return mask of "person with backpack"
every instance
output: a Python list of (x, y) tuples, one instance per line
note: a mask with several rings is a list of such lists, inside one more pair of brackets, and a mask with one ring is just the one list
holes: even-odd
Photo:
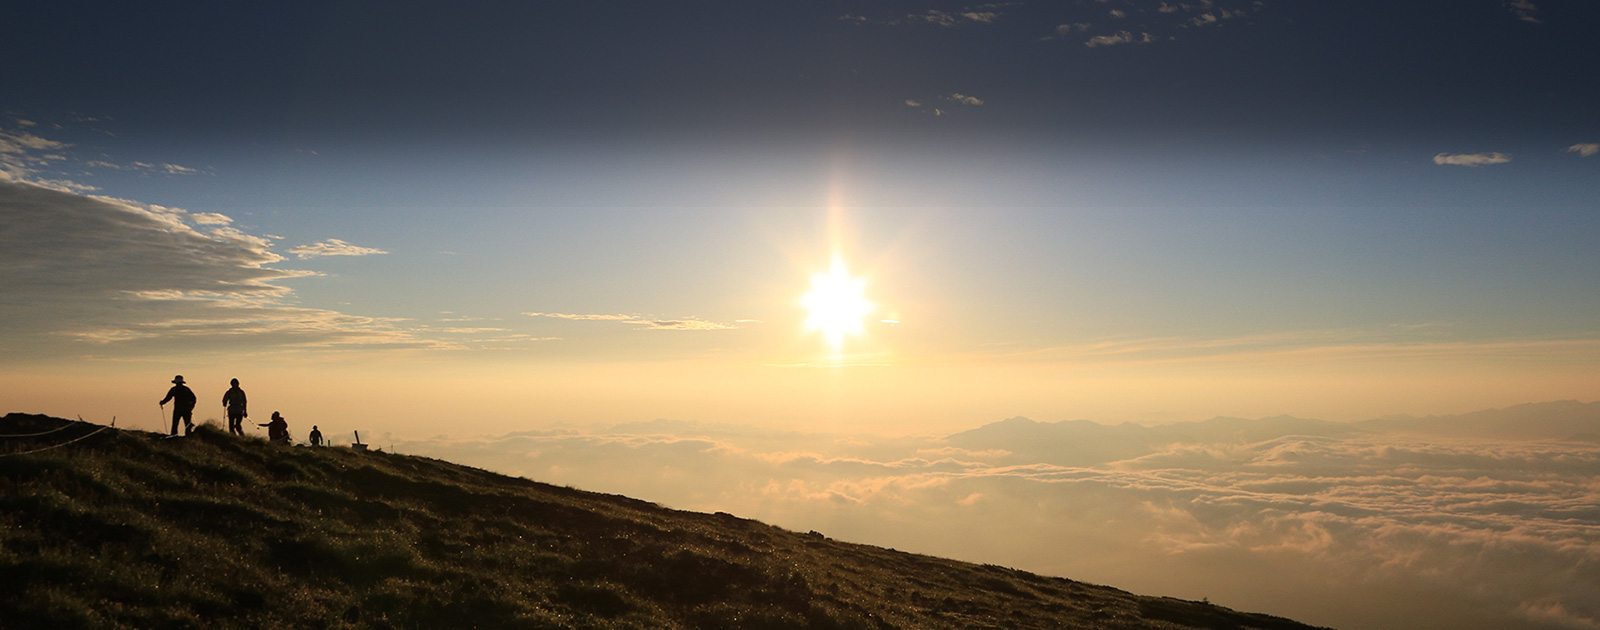
[(228, 429), (231, 434), (243, 436), (242, 420), (248, 416), (246, 408), (247, 404), (245, 392), (240, 388), (238, 379), (234, 377), (231, 381), (231, 387), (226, 392), (222, 399), (222, 403), (225, 408), (228, 421)]
[(291, 442), (287, 428), (286, 420), (281, 416), (279, 412), (273, 411), (270, 422), (266, 424), (259, 424), (258, 426), (267, 428), (269, 441), (275, 443), (289, 444)]

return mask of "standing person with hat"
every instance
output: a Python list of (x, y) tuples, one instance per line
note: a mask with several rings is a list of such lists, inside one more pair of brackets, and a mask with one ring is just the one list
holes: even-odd
[(275, 410), (271, 416), (271, 421), (266, 424), (259, 424), (258, 426), (268, 428), (268, 437), (270, 442), (289, 444), (291, 440), (288, 433), (286, 420)]
[(182, 375), (176, 375), (172, 381), (173, 386), (158, 404), (162, 405), (171, 400), (174, 404), (172, 419), (171, 435), (176, 437), (180, 419), (184, 421), (186, 435), (193, 431), (193, 410), (197, 401), (195, 394), (186, 386)]
[(248, 416), (246, 408), (247, 404), (245, 392), (240, 388), (238, 379), (234, 377), (231, 381), (231, 387), (226, 392), (222, 399), (222, 403), (226, 410), (229, 433), (243, 437), (242, 420)]

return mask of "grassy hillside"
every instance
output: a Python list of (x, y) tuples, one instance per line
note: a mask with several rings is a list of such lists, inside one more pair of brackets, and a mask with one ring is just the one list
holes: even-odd
[[(203, 428), (191, 437), (174, 439), (39, 416), (10, 414), (0, 424), (0, 492), (0, 628), (195, 628), (199, 627), (404, 628), (803, 628), (838, 629), (919, 628), (1307, 628), (1291, 621), (1168, 598), (1144, 597), (1101, 586), (831, 540), (817, 533), (797, 533), (728, 515), (675, 511), (642, 501), (557, 487), (420, 457), (327, 448), (286, 447)], [(23, 454), (81, 438), (63, 447)]]

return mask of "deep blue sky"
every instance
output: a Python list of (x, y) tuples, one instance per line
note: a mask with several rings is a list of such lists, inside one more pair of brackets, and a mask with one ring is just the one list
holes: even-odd
[[(508, 161), (613, 173), (646, 182), (629, 158), (651, 162), (659, 178), (679, 183), (781, 154), (784, 169), (823, 178), (839, 153), (858, 155), (854, 167), (891, 162), (934, 186), (927, 197), (864, 196), (859, 204), (1043, 205), (1122, 206), (1592, 206), (1599, 195), (1592, 166), (1562, 152), (1600, 137), (1600, 41), (1593, 37), (1600, 11), (1592, 2), (1542, 2), (1524, 9), (1504, 2), (1222, 2), (1215, 5), (1087, 0), (1070, 3), (631, 3), (605, 5), (540, 3), (292, 3), (245, 7), (194, 4), (18, 3), (0, 12), (0, 85), (8, 86), (0, 105), (15, 115), (64, 124), (87, 115), (118, 137), (87, 138), (96, 148), (126, 159), (204, 164), (236, 179), (215, 195), (166, 191), (166, 203), (369, 203), (394, 199), (486, 203), (428, 178), (503, 180)], [(630, 196), (568, 176), (561, 191), (546, 185), (542, 203), (761, 204), (767, 192), (732, 197), (646, 187)], [(1465, 174), (1429, 163), (1436, 153), (1509, 153), (1514, 163)], [(1124, 32), (1153, 42), (1088, 47), (1090, 38)], [(349, 195), (351, 177), (370, 179), (376, 189)], [(952, 94), (978, 97), (982, 106), (955, 104)], [(1196, 26), (1197, 15), (1238, 15)], [(685, 157), (707, 166), (671, 171)], [(296, 151), (327, 156), (309, 167)]]
[[(1593, 31), (1600, 9), (1588, 1), (1542, 2), (1525, 11), (1500, 1), (1372, 2), (1240, 2), (1162, 13), (1158, 3), (1117, 1), (980, 5), (953, 3), (450, 3), (284, 3), (247, 7), (199, 3), (15, 3), (0, 14), (0, 53), (13, 61), (0, 71), (7, 107), (34, 117), (71, 112), (114, 118), (121, 134), (151, 133), (174, 143), (337, 143), (389, 148), (396, 144), (462, 146), (628, 142), (756, 144), (813, 139), (868, 143), (975, 142), (1056, 150), (1070, 147), (1205, 150), (1210, 153), (1274, 152), (1283, 148), (1391, 151), (1428, 143), (1427, 150), (1469, 152), (1482, 143), (1525, 152), (1599, 133), (1600, 88), (1592, 78), (1600, 53)], [(904, 99), (934, 104), (952, 92), (984, 99), (983, 112), (937, 120), (905, 116)], [(1088, 48), (1087, 39), (1125, 30), (1159, 41)], [(1194, 15), (1239, 10), (1242, 16), (1194, 27)], [(927, 20), (931, 10), (955, 17), (948, 27)], [(995, 14), (987, 23), (960, 17), (962, 11)], [(1059, 24), (1090, 24), (1058, 35)]]

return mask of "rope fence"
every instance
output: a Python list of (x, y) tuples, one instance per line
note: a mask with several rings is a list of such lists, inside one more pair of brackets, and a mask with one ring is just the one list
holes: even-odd
[(55, 433), (66, 429), (74, 425), (72, 422), (68, 420), (69, 423), (60, 427), (46, 431), (36, 433), (24, 434), (0, 434), (0, 438), (23, 438), (43, 436)]
[[(109, 425), (100, 427), (86, 434), (62, 443), (31, 450), (8, 453), (0, 453), (0, 457), (6, 457), (33, 454), (67, 446), (93, 436), (106, 430), (115, 428)], [(22, 434), (0, 435), (0, 437), (35, 437), (55, 433), (79, 423), (72, 423), (52, 430), (33, 434)], [(78, 421), (82, 424), (91, 424), (86, 422)]]

